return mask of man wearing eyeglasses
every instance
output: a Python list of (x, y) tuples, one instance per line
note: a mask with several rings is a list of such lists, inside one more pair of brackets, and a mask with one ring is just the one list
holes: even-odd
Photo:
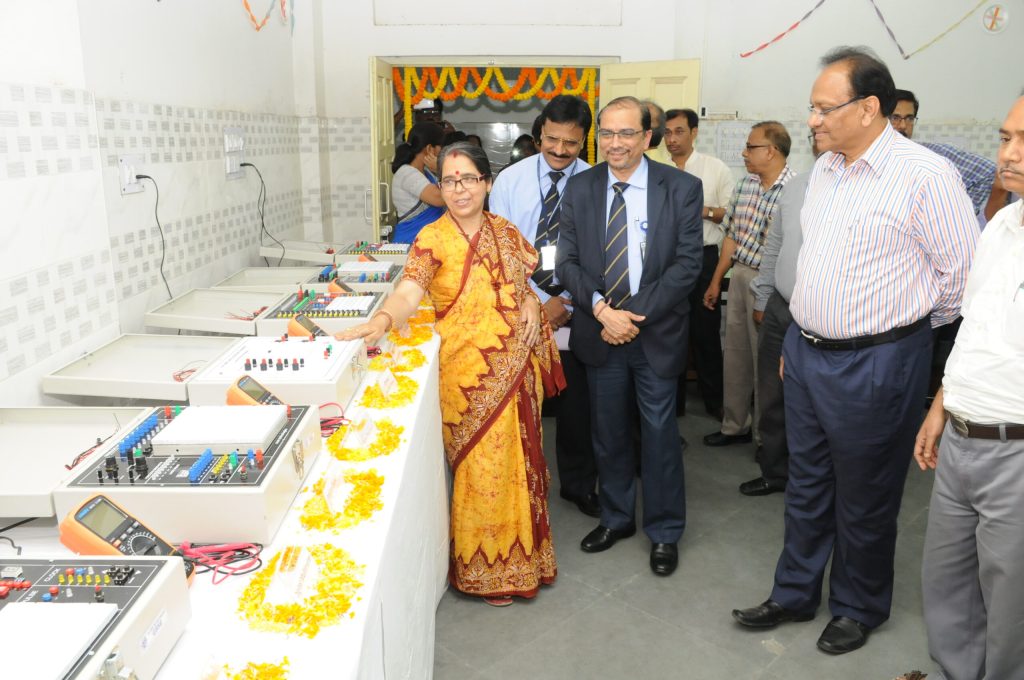
[(691, 175), (644, 157), (651, 135), (651, 113), (634, 97), (620, 97), (609, 102), (598, 115), (600, 149), (606, 161), (571, 179), (564, 193), (556, 273), (576, 304), (569, 346), (587, 367), (595, 452), (598, 466), (601, 510), (600, 524), (581, 541), (583, 552), (601, 552), (636, 532), (637, 483), (629, 427), (631, 400), (635, 398), (641, 417), (641, 445), (643, 528), (651, 542), (650, 567), (657, 576), (673, 574), (678, 562), (677, 544), (685, 527), (684, 471), (676, 411), (676, 387), (685, 365), (689, 310), (688, 296), (701, 269), (703, 200), (700, 181)]
[(785, 499), (785, 536), (770, 598), (758, 606), (732, 612), (743, 626), (768, 629), (784, 622), (812, 620), (819, 605), (826, 566), (831, 558), (829, 610), (833, 616), (816, 643), (823, 652), (841, 654), (863, 647), (871, 631), (889, 618), (892, 598), (897, 519), (927, 383), (933, 327), (948, 323), (957, 315), (979, 230), (971, 203), (956, 172), (947, 161), (898, 134), (888, 123), (895, 105), (895, 87), (887, 66), (865, 48), (842, 47), (827, 54), (811, 91), (809, 123), (819, 149), (824, 152), (812, 168), (801, 214), (803, 240), (790, 308), (794, 321), (785, 335), (782, 365), (787, 438), (791, 455)]
[(756, 388), (758, 329), (753, 317), (754, 297), (750, 285), (758, 273), (771, 214), (781, 190), (795, 174), (787, 162), (792, 140), (784, 126), (777, 121), (763, 121), (752, 126), (742, 155), (748, 175), (736, 186), (725, 216), (726, 228), (718, 263), (703, 297), (703, 305), (710, 310), (718, 305), (722, 283), (726, 273), (732, 270), (726, 314), (723, 365), (724, 403), (720, 430), (703, 437), (704, 445), (714, 447), (750, 442), (758, 421), (757, 392)]
[[(950, 160), (959, 173), (974, 206), (979, 222), (983, 226), (997, 211), (1008, 203), (1010, 195), (996, 176), (996, 164), (987, 158), (949, 144), (924, 142), (918, 142), (923, 146)], [(896, 89), (897, 105), (889, 119), (893, 128), (909, 139), (913, 137), (915, 124), (918, 118), (919, 102), (914, 93), (908, 90)]]
[[(1019, 200), (995, 214), (981, 237), (967, 285), (962, 310), (964, 320), (948, 362), (942, 386), (917, 436), (914, 453), (921, 470), (935, 469), (922, 566), (923, 602), (930, 652), (945, 679), (1019, 678), (1024, 667), (1024, 587), (1024, 516), (1020, 510), (1024, 492), (1024, 240), (1024, 202)], [(1024, 96), (1013, 104), (999, 132), (998, 178), (1006, 190), (1024, 193)]]
[(600, 508), (596, 493), (597, 473), (591, 437), (589, 396), (584, 365), (566, 348), (572, 316), (572, 300), (554, 272), (555, 254), (558, 250), (562, 195), (569, 178), (591, 167), (579, 157), (593, 122), (588, 104), (577, 96), (558, 95), (548, 103), (535, 122), (540, 153), (509, 166), (500, 173), (494, 182), (490, 198), (490, 210), (512, 222), (535, 247), (540, 255), (540, 263), (530, 282), (543, 303), (547, 318), (558, 337), (567, 387), (560, 395), (548, 401), (556, 417), (556, 455), (561, 497), (575, 504), (581, 512), (593, 517), (599, 516)]

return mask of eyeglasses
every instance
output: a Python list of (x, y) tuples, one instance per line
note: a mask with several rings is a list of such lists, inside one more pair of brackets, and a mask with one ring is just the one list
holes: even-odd
[(580, 140), (562, 138), (546, 134), (542, 134), (541, 139), (552, 146), (557, 146), (558, 144), (562, 144), (566, 150), (571, 152), (580, 148), (582, 141)]
[(759, 145), (751, 144), (745, 144), (745, 148), (748, 152), (760, 148), (768, 148), (774, 145), (768, 144), (763, 144)]
[(910, 115), (904, 116), (896, 114), (889, 115), (889, 119), (893, 124), (908, 123), (914, 123), (917, 119), (917, 115)]
[(467, 175), (457, 179), (448, 177), (441, 179), (439, 183), (442, 190), (449, 192), (454, 192), (458, 186), (464, 190), (470, 190), (477, 186), (477, 184), (486, 180), (487, 176), (483, 175), (479, 176)]
[(812, 105), (807, 108), (812, 116), (816, 116), (823, 119), (828, 114), (861, 100), (865, 99), (865, 96), (857, 96), (841, 104), (825, 109), (819, 110)]
[(628, 141), (639, 135), (642, 135), (647, 131), (643, 130), (626, 129), (617, 131), (605, 129), (598, 129), (598, 135), (601, 139), (610, 140), (617, 136), (621, 139)]

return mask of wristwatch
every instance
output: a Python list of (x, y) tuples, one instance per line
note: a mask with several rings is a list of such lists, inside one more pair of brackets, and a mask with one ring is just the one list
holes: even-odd
[(705, 219), (709, 219), (709, 220), (713, 218), (713, 208), (709, 207), (705, 207)]

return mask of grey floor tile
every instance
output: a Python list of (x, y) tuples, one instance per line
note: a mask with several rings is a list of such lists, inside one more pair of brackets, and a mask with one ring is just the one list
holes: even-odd
[(671, 578), (655, 577), (648, 568), (649, 542), (641, 533), (598, 555), (580, 552), (578, 541), (598, 523), (558, 497), (557, 471), (554, 464), (554, 421), (545, 418), (545, 447), (552, 476), (550, 511), (560, 577), (555, 586), (543, 589), (536, 600), (499, 610), (458, 594), (446, 593), (437, 612), (436, 679), (520, 678), (545, 679), (659, 678), (769, 680), (889, 680), (911, 669), (933, 672), (921, 616), (920, 567), (933, 474), (910, 468), (899, 525), (893, 617), (873, 634), (866, 649), (836, 658), (817, 651), (815, 643), (827, 620), (827, 577), (818, 616), (813, 622), (785, 625), (771, 631), (746, 631), (732, 622), (731, 609), (759, 604), (770, 592), (775, 565), (782, 546), (784, 499), (782, 494), (752, 499), (738, 494), (737, 485), (758, 475), (753, 444), (716, 448), (704, 447), (701, 437), (717, 429), (718, 423), (703, 414), (700, 400), (690, 396), (690, 415), (680, 419), (680, 428), (689, 445), (684, 455), (687, 477), (688, 523), (680, 548), (680, 567)]
[(633, 678), (685, 678), (692, 680), (752, 679), (762, 672), (740, 657), (698, 638), (679, 628), (610, 598), (604, 597), (578, 613), (557, 630), (536, 640), (518, 654), (484, 669), (485, 676), (510, 680), (520, 678), (537, 680), (579, 678), (594, 680)]
[(442, 646), (464, 664), (477, 671), (526, 647), (535, 639), (561, 629), (572, 616), (601, 597), (601, 593), (579, 580), (560, 574), (554, 585), (543, 587), (537, 597), (528, 601), (517, 598), (512, 606), (501, 608), (489, 607), (479, 598), (466, 596), (449, 590), (442, 599), (437, 611), (436, 628), (437, 645)]
[(467, 664), (446, 648), (438, 644), (435, 649), (434, 671), (433, 680), (482, 680), (483, 676), (472, 669)]

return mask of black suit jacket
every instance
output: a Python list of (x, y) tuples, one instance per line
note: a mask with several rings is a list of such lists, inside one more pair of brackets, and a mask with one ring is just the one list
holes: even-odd
[[(686, 367), (685, 345), (688, 329), (689, 295), (701, 270), (703, 247), (703, 194), (701, 181), (692, 175), (658, 162), (648, 161), (647, 215), (648, 219), (646, 254), (637, 294), (629, 298), (621, 307), (647, 318), (638, 324), (640, 332), (635, 342), (640, 342), (649, 363), (656, 374), (663, 377), (679, 376)], [(593, 293), (606, 293), (604, 277), (607, 212), (607, 191), (609, 172), (607, 163), (601, 163), (570, 179), (564, 192), (560, 214), (556, 269), (559, 281), (572, 296), (575, 305), (569, 346), (584, 364), (599, 366), (606, 362), (610, 345), (599, 337), (603, 326), (593, 316)]]

